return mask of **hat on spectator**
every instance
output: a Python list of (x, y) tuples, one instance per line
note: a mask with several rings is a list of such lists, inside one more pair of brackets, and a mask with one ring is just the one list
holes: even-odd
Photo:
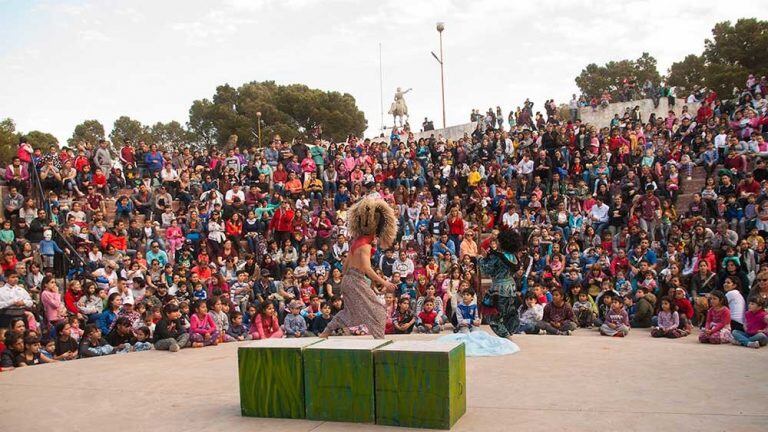
[(301, 308), (304, 306), (302, 302), (299, 300), (295, 299), (290, 302), (288, 306), (288, 309)]

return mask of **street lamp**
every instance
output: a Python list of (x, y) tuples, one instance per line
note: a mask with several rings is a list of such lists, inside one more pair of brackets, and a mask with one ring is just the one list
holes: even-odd
[(436, 25), (436, 29), (439, 33), (440, 49), (440, 54), (439, 58), (434, 52), (430, 52), (440, 65), (441, 84), (442, 106), (442, 112), (443, 128), (446, 128), (445, 101), (444, 73), (443, 47), (442, 40), (442, 33), (445, 28), (445, 24), (442, 22), (438, 22)]
[(262, 114), (260, 111), (256, 113), (257, 119), (257, 128), (259, 147), (263, 146), (262, 145), (261, 132), (261, 118)]

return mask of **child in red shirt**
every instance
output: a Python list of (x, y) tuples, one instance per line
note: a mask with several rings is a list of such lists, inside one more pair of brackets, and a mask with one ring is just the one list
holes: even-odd
[(691, 302), (686, 296), (686, 292), (682, 287), (678, 287), (675, 291), (674, 296), (675, 302), (679, 316), (680, 324), (681, 328), (689, 332), (690, 332), (692, 328), (691, 319), (695, 313)]
[(301, 299), (305, 306), (309, 305), (311, 297), (317, 294), (315, 288), (311, 284), (309, 278), (303, 279), (300, 287), (300, 291)]
[(434, 298), (427, 298), (424, 302), (422, 310), (417, 317), (416, 333), (432, 333), (436, 334), (441, 332), (441, 328), (437, 320), (437, 313), (434, 309)]

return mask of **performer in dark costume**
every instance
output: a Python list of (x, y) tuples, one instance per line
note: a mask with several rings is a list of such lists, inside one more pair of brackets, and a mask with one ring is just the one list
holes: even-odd
[(383, 199), (372, 197), (365, 197), (349, 209), (349, 233), (353, 239), (348, 256), (343, 266), (344, 273), (340, 288), (343, 299), (343, 308), (331, 321), (319, 336), (325, 338), (335, 331), (340, 329), (346, 332), (353, 328), (356, 334), (367, 333), (378, 339), (384, 338), (386, 319), (386, 308), (379, 300), (377, 291), (372, 285), (372, 281), (377, 283), (383, 290), (394, 292), (395, 286), (390, 282), (378, 276), (371, 266), (371, 257), (374, 252), (372, 245), (374, 239), (378, 239), (378, 246), (384, 249), (390, 247), (396, 238), (398, 221), (393, 208)]
[[(498, 248), (489, 250), (487, 254), (479, 260), (479, 267), (482, 272), (492, 278), (492, 284), (486, 296), (491, 299), (499, 313), (492, 317), (489, 324), (492, 330), (500, 337), (510, 337), (516, 330), (519, 323), (519, 319), (516, 304), (517, 289), (514, 276), (518, 268), (518, 259), (516, 255), (521, 245), (520, 235), (516, 231), (507, 230), (500, 233), (498, 237)], [(485, 297), (483, 303), (487, 303)]]

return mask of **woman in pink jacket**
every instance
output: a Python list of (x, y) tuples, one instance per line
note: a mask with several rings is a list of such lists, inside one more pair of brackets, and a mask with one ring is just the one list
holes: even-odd
[(250, 327), (249, 332), (254, 340), (273, 338), (283, 338), (283, 333), (280, 327), (274, 305), (270, 302), (263, 302), (260, 306), (260, 310), (256, 315)]

